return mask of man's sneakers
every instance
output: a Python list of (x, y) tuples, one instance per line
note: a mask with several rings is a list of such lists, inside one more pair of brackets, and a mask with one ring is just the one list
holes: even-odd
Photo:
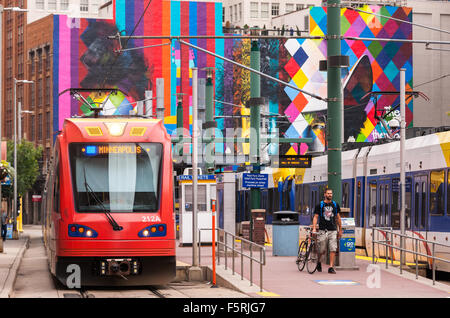
[(317, 270), (318, 272), (322, 272), (322, 269), (321, 262), (318, 262), (317, 266)]
[(336, 272), (333, 267), (331, 267), (328, 269), (328, 273), (331, 274), (336, 274)]

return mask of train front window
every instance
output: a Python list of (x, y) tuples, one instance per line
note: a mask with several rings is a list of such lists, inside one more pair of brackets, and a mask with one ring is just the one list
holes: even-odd
[(69, 147), (76, 212), (101, 212), (105, 209), (109, 212), (157, 212), (159, 207), (159, 188), (162, 152), (162, 145), (158, 143), (98, 143), (94, 144), (72, 143)]

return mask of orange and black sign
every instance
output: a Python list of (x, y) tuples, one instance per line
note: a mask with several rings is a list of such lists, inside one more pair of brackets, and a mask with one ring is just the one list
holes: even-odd
[(274, 158), (272, 161), (272, 165), (273, 167), (277, 166), (279, 168), (309, 168), (311, 167), (312, 157), (311, 155), (280, 155), (279, 157), (278, 155), (278, 160)]

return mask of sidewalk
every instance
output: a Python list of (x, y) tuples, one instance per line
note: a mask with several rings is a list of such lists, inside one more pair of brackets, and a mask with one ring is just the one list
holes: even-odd
[(10, 294), (13, 290), (14, 284), (21, 261), (26, 250), (29, 242), (29, 237), (25, 232), (20, 234), (18, 240), (7, 240), (3, 242), (3, 253), (0, 253), (0, 298), (9, 298)]
[[(240, 267), (240, 257), (235, 257), (235, 269), (236, 273), (232, 276), (232, 258), (228, 256), (228, 270), (224, 269), (225, 258), (221, 257), (221, 265), (217, 267), (217, 275), (232, 285), (237, 290), (247, 294), (252, 297), (316, 298), (432, 298), (450, 298), (450, 285), (437, 282), (433, 287), (432, 280), (422, 277), (416, 280), (415, 275), (404, 271), (400, 276), (398, 267), (390, 266), (386, 271), (384, 261), (372, 265), (371, 260), (356, 258), (356, 264), (360, 270), (337, 271), (337, 274), (327, 274), (328, 265), (323, 265), (323, 273), (310, 274), (304, 269), (301, 273), (295, 264), (296, 256), (272, 256), (272, 246), (266, 246), (266, 264), (263, 269), (263, 292), (260, 291), (259, 264), (253, 264), (253, 286), (250, 286), (250, 269), (248, 260), (244, 261), (244, 280), (241, 280)], [(192, 247), (181, 247), (177, 246), (177, 259), (188, 264), (192, 264)], [(212, 246), (201, 246), (201, 258), (200, 265), (211, 268), (212, 260)], [(259, 259), (259, 254), (253, 256)]]

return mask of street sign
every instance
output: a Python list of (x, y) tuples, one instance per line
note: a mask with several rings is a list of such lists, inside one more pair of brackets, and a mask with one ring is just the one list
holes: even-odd
[(250, 173), (243, 173), (243, 182), (242, 186), (245, 188), (268, 188), (268, 174)]
[(42, 196), (40, 195), (32, 195), (32, 202), (38, 202), (42, 201)]
[(272, 158), (272, 162), (271, 166), (275, 167), (284, 168), (309, 168), (311, 167), (312, 157), (311, 155), (278, 155), (278, 161), (276, 157)]

